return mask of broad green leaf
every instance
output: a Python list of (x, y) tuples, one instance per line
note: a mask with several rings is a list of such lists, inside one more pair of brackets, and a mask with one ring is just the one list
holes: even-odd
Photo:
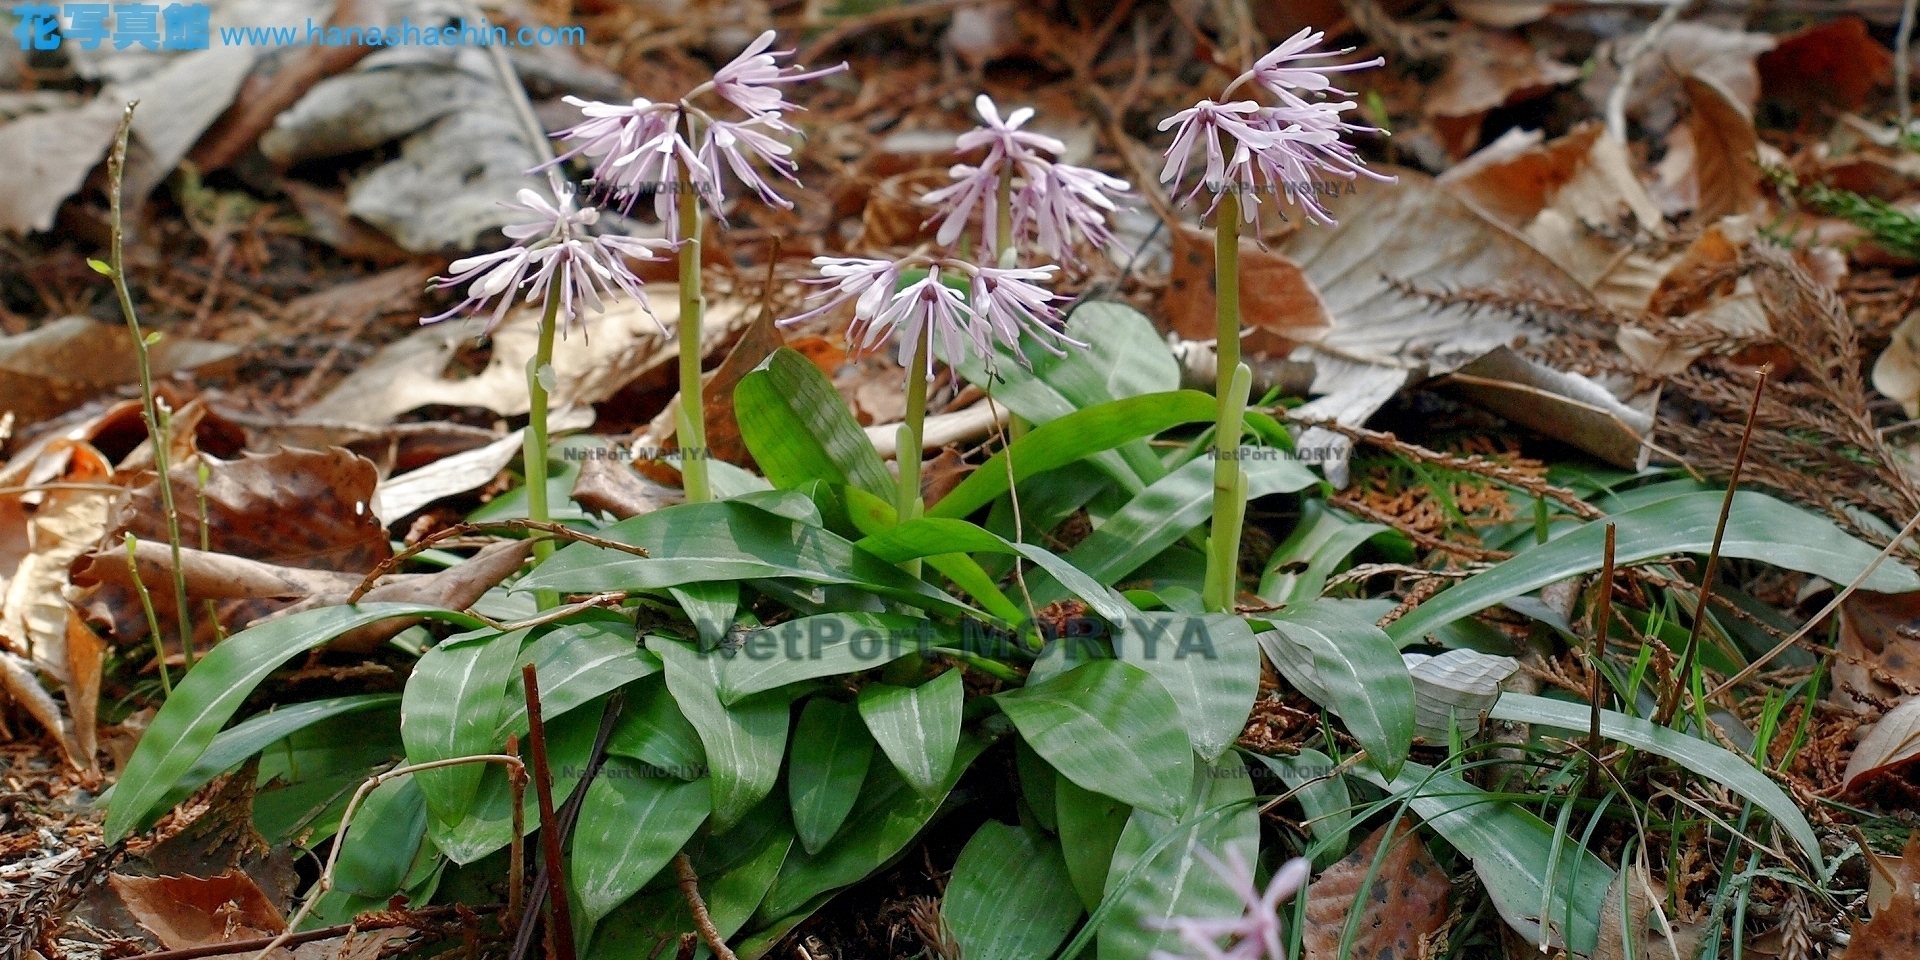
[(1341, 511), (1328, 508), (1321, 500), (1311, 499), (1302, 504), (1301, 516), (1287, 540), (1272, 554), (1258, 588), (1258, 595), (1273, 603), (1296, 603), (1317, 599), (1339, 564), (1358, 547), (1374, 537), (1389, 533), (1391, 528), (1381, 524), (1352, 521)]
[(525, 736), (529, 729), (521, 667), (529, 662), (535, 665), (543, 719), (549, 721), (635, 680), (659, 672), (659, 659), (636, 646), (634, 625), (626, 622), (593, 621), (566, 624), (553, 629), (522, 650), (505, 686), (505, 709), (494, 738), (501, 744), (510, 733)]
[[(772, 884), (792, 845), (793, 831), (785, 822), (770, 822), (767, 829), (748, 833), (753, 817), (721, 838), (704, 842), (698, 835), (687, 847), (688, 855), (701, 879), (701, 889), (712, 923), (722, 936), (731, 938), (746, 924)], [(625, 902), (602, 921), (584, 956), (589, 960), (632, 960), (648, 956), (663, 943), (676, 947), (681, 934), (695, 927), (678, 884), (657, 884)]]
[(739, 604), (739, 588), (736, 583), (720, 581), (701, 583), (690, 583), (667, 588), (692, 622), (704, 647), (713, 648), (721, 644), (736, 618)]
[(334, 874), (335, 887), (348, 894), (384, 899), (401, 890), (426, 833), (428, 814), (426, 801), (413, 775), (402, 775), (375, 788), (362, 802), (348, 828)]
[[(1352, 772), (1408, 802), (1423, 821), (1470, 861), (1501, 916), (1528, 942), (1539, 942), (1542, 904), (1554, 850), (1554, 827), (1517, 805), (1500, 800), (1454, 776), (1409, 761), (1391, 782), (1367, 765), (1357, 765)], [(1565, 946), (1578, 955), (1592, 955), (1607, 892), (1615, 872), (1577, 842), (1561, 842), (1551, 874), (1556, 885), (1548, 904), (1549, 943)], [(1571, 911), (1571, 930), (1565, 929)]]
[(1131, 612), (1127, 604), (1068, 562), (1037, 545), (1010, 542), (968, 521), (925, 516), (867, 537), (855, 543), (860, 549), (895, 564), (924, 557), (930, 558), (953, 552), (1008, 554), (1023, 557), (1033, 562), (1110, 622), (1120, 622)]
[(721, 703), (717, 691), (720, 658), (703, 655), (688, 645), (659, 636), (647, 637), (647, 647), (665, 663), (666, 686), (701, 738), (711, 772), (714, 823), (721, 831), (733, 825), (770, 792), (778, 776), (787, 736), (789, 705), (786, 698), (775, 691), (728, 706)]
[(295, 614), (237, 633), (208, 652), (179, 684), (153, 720), (127, 764), (106, 819), (105, 832), (112, 843), (150, 822), (161, 812), (158, 804), (194, 764), (253, 690), (267, 675), (298, 653), (317, 647), (357, 627), (400, 616), (422, 616), (477, 629), (484, 625), (469, 616), (422, 604), (380, 603), (322, 608)]
[(1260, 670), (1259, 644), (1245, 622), (1237, 616), (1226, 614), (1132, 613), (1126, 623), (1126, 633), (1114, 641), (1120, 660), (1135, 665), (1157, 679), (1173, 697), (1180, 710), (1193, 750), (1209, 763), (1216, 759), (1240, 736), (1257, 695)]
[(937, 791), (927, 795), (914, 790), (890, 764), (871, 764), (856, 805), (834, 841), (818, 854), (792, 851), (756, 916), (765, 923), (791, 916), (822, 895), (856, 883), (883, 867), (909, 845), (942, 806), (960, 776), (986, 746), (982, 740), (964, 735), (946, 779)]
[(818, 695), (809, 699), (796, 726), (789, 765), (789, 795), (795, 832), (808, 854), (816, 854), (836, 835), (855, 803), (872, 758), (874, 743), (855, 706)]
[[(512, 836), (512, 807), (508, 778), (502, 765), (487, 763), (474, 803), (457, 824), (445, 824), (428, 817), (428, 837), (437, 848), (456, 864), (470, 864), (506, 846)], [(546, 727), (548, 759), (554, 797), (567, 797), (583, 777), (599, 727), (601, 709), (575, 710), (557, 718)], [(523, 825), (529, 834), (539, 827), (536, 790), (528, 788), (523, 797)], [(530, 758), (530, 750), (523, 744), (521, 757)]]
[[(1631, 564), (1675, 553), (1707, 553), (1711, 546), (1724, 493), (1708, 492), (1676, 496), (1589, 523), (1444, 590), (1389, 626), (1388, 632), (1402, 647), (1416, 642), (1442, 625), (1550, 584), (1600, 568), (1607, 522), (1616, 525), (1616, 564)], [(1723, 557), (1756, 560), (1844, 584), (1854, 582), (1879, 552), (1846, 534), (1825, 518), (1760, 493), (1742, 491), (1735, 494), (1721, 550)], [(1920, 576), (1899, 562), (1888, 560), (1860, 584), (1863, 589), (1893, 593), (1920, 590)]]
[(962, 851), (948, 881), (940, 912), (967, 960), (1027, 960), (1048, 956), (1061, 944), (1083, 911), (1068, 876), (1066, 864), (1058, 844), (1033, 830), (989, 820), (978, 829)]
[[(1009, 623), (1019, 622), (1025, 613), (1001, 591), (994, 579), (977, 561), (963, 553), (943, 553), (926, 555), (928, 564), (951, 580), (991, 614)], [(891, 503), (857, 488), (841, 488), (845, 491), (849, 522), (869, 539), (894, 527), (897, 523), (897, 512)]]
[(1022, 740), (1014, 738), (1014, 758), (1020, 798), (1023, 802), (1022, 821), (1030, 814), (1033, 822), (1046, 832), (1057, 834), (1059, 829), (1056, 811), (1056, 785), (1059, 779), (1058, 773)]
[(741, 380), (734, 390), (734, 409), (741, 436), (767, 478), (780, 488), (793, 488), (809, 480), (820, 479), (836, 485), (852, 485), (878, 496), (889, 496), (896, 483), (832, 382), (801, 353), (782, 347)]
[(1086, 790), (1063, 776), (1056, 776), (1055, 795), (1060, 841), (1071, 880), (1085, 907), (1090, 910), (1097, 908), (1102, 900), (1114, 850), (1130, 816), (1130, 808), (1118, 800)]
[[(232, 770), (263, 750), (302, 731), (335, 718), (370, 711), (397, 707), (401, 699), (398, 694), (361, 694), (289, 705), (255, 715), (216, 736), (206, 750), (158, 804), (161, 809), (171, 808), (214, 779)], [(101, 797), (103, 803), (111, 803), (111, 789)]]
[(1350, 824), (1351, 797), (1344, 776), (1332, 775), (1337, 765), (1326, 755), (1318, 750), (1303, 747), (1295, 754), (1282, 756), (1252, 755), (1281, 780), (1301, 806), (1306, 822), (1316, 839), (1328, 845), (1316, 859), (1316, 866), (1323, 868), (1330, 866), (1345, 855)]
[[(488, 630), (453, 639), (429, 649), (417, 662), (404, 690), (400, 728), (409, 763), (416, 764), (501, 751), (505, 738), (495, 735), (504, 700), (502, 693), (512, 675), (527, 630), (504, 633)], [(444, 823), (456, 823), (470, 807), (484, 771), (478, 763), (421, 771), (413, 777), (430, 813)]]
[(894, 614), (834, 613), (794, 619), (775, 626), (751, 630), (737, 649), (725, 648), (700, 654), (716, 662), (720, 702), (733, 705), (746, 697), (802, 680), (859, 672), (878, 667), (909, 653), (926, 652), (931, 646), (956, 644), (960, 636), (957, 628), (922, 618)]
[[(1749, 800), (1768, 813), (1808, 856), (1818, 875), (1824, 875), (1823, 860), (1816, 834), (1794, 801), (1764, 773), (1743, 758), (1714, 743), (1634, 717), (1603, 709), (1600, 714), (1601, 735), (1669, 759)], [(1488, 716), (1492, 719), (1541, 725), (1585, 734), (1590, 728), (1591, 710), (1588, 705), (1513, 693), (1503, 693)]]
[(655, 774), (652, 770), (620, 757), (610, 757), (588, 788), (571, 844), (570, 873), (573, 890), (586, 912), (580, 923), (589, 929), (648, 883), (699, 828), (712, 809), (709, 780), (684, 781)]
[(980, 466), (927, 512), (931, 517), (964, 518), (1007, 492), (1009, 480), (1008, 459), (1012, 460), (1012, 481), (1017, 482), (1135, 440), (1152, 437), (1170, 428), (1184, 424), (1213, 421), (1218, 413), (1215, 399), (1199, 391), (1183, 390), (1127, 398), (1080, 409), (1037, 427)]
[(663, 678), (647, 678), (630, 689), (630, 699), (609, 738), (607, 750), (610, 755), (627, 757), (684, 780), (694, 780), (707, 775), (706, 755), (698, 733), (685, 716), (667, 688)]
[(702, 581), (785, 578), (820, 584), (848, 584), (902, 602), (957, 618), (980, 612), (894, 566), (853, 548), (852, 543), (830, 532), (739, 501), (682, 504), (632, 518), (600, 531), (602, 537), (647, 548), (652, 555), (640, 557), (583, 543), (566, 546), (514, 585), (517, 592), (537, 589), (576, 592), (659, 589)]
[[(1213, 463), (1204, 457), (1189, 462), (1148, 487), (1107, 519), (1063, 559), (1101, 584), (1112, 586), (1208, 520), (1212, 502)], [(1242, 464), (1248, 483), (1248, 499), (1297, 491), (1317, 482), (1313, 474), (1293, 459), (1249, 460)], [(1049, 602), (1062, 597), (1057, 585), (1032, 586), (1036, 602)]]
[[(1196, 853), (1202, 849), (1223, 860), (1236, 853), (1249, 865), (1256, 860), (1259, 838), (1258, 816), (1250, 803), (1230, 815), (1204, 820), (1198, 815), (1226, 803), (1251, 799), (1253, 789), (1238, 755), (1229, 752), (1212, 768), (1201, 766), (1194, 770), (1190, 801), (1182, 805), (1179, 820), (1141, 809), (1134, 809), (1113, 853), (1104, 897), (1115, 904), (1098, 931), (1098, 956), (1104, 960), (1137, 960), (1157, 950), (1175, 950), (1182, 946), (1176, 932), (1149, 928), (1149, 923), (1165, 923), (1175, 916), (1230, 918), (1246, 912), (1239, 892), (1200, 860)], [(1122, 881), (1156, 842), (1173, 833), (1177, 837), (1146, 862), (1144, 870), (1122, 887)]]
[(1175, 700), (1151, 675), (1129, 664), (1098, 659), (1038, 684), (994, 695), (997, 702), (1027, 742), (1060, 773), (1086, 789), (1171, 816), (1184, 809), (1192, 783), (1193, 752)]
[(1379, 628), (1334, 605), (1313, 600), (1264, 616), (1275, 630), (1260, 634), (1259, 642), (1276, 668), (1302, 691), (1322, 691), (1320, 705), (1340, 716), (1350, 733), (1367, 749), (1370, 763), (1392, 776), (1409, 753), (1415, 726), (1415, 694), (1409, 671), (1394, 642)]
[(910, 688), (872, 682), (859, 690), (858, 710), (874, 740), (909, 784), (922, 793), (937, 791), (946, 780), (959, 742), (964, 693), (961, 669), (950, 669), (926, 683)]

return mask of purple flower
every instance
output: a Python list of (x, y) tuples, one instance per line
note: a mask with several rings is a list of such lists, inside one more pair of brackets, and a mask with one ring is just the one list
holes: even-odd
[[(642, 144), (671, 129), (677, 120), (677, 112), (672, 104), (658, 103), (637, 97), (627, 106), (590, 101), (567, 95), (562, 100), (580, 109), (587, 119), (554, 135), (558, 139), (582, 142), (548, 163), (535, 167), (535, 171), (555, 166), (573, 157), (583, 155), (596, 161), (606, 161), (630, 154)], [(596, 177), (603, 171), (596, 168)]]
[[(1209, 851), (1198, 849), (1195, 854), (1236, 891), (1246, 911), (1238, 918), (1218, 919), (1176, 917), (1164, 922), (1148, 921), (1152, 928), (1175, 931), (1188, 948), (1196, 952), (1187, 958), (1155, 950), (1151, 960), (1282, 960), (1286, 957), (1279, 907), (1303, 888), (1312, 871), (1309, 861), (1296, 857), (1276, 871), (1264, 893), (1260, 890), (1246, 861), (1237, 850), (1229, 849), (1225, 865)], [(1219, 945), (1222, 940), (1230, 941), (1225, 950)]]
[[(1160, 178), (1178, 192), (1196, 149), (1204, 141), (1205, 161), (1202, 179), (1180, 199), (1189, 200), (1202, 189), (1243, 193), (1276, 192), (1302, 208), (1310, 219), (1331, 224), (1331, 216), (1316, 198), (1316, 183), (1326, 175), (1350, 180), (1361, 175), (1390, 183), (1394, 178), (1369, 171), (1345, 135), (1379, 130), (1345, 122), (1341, 114), (1358, 106), (1353, 102), (1308, 101), (1299, 92), (1320, 96), (1349, 93), (1334, 86), (1328, 74), (1379, 66), (1383, 59), (1344, 64), (1306, 64), (1352, 50), (1313, 52), (1325, 33), (1305, 28), (1280, 44), (1226, 88), (1222, 99), (1249, 82), (1270, 93), (1280, 103), (1266, 106), (1251, 100), (1228, 102), (1205, 100), (1162, 121), (1159, 129), (1177, 128)], [(1259, 203), (1241, 203), (1242, 219), (1258, 221)]]
[[(796, 176), (797, 166), (789, 157), (793, 150), (790, 146), (754, 128), (761, 126), (772, 127), (777, 121), (769, 121), (767, 116), (756, 116), (740, 122), (714, 120), (710, 123), (700, 153), (703, 162), (717, 182), (722, 160), (742, 184), (752, 190), (768, 205), (792, 210), (793, 203), (776, 192), (759, 174), (749, 160), (755, 158), (796, 186), (800, 184)], [(717, 211), (722, 199), (716, 189), (707, 194), (708, 205)]]
[(1031, 107), (1022, 107), (1015, 110), (1003, 121), (993, 100), (984, 93), (976, 97), (975, 106), (984, 124), (960, 136), (956, 142), (956, 149), (964, 152), (984, 147), (988, 148), (988, 156), (981, 166), (997, 168), (997, 164), (1006, 158), (1014, 160), (1043, 159), (1034, 151), (1042, 151), (1056, 156), (1065, 152), (1065, 144), (1056, 138), (1018, 129), (1036, 114)]
[(856, 323), (876, 316), (896, 286), (900, 264), (893, 261), (861, 258), (815, 257), (813, 262), (821, 274), (821, 278), (807, 278), (801, 282), (831, 287), (814, 297), (818, 305), (803, 313), (782, 321), (782, 325), (793, 325), (820, 315), (850, 300), (857, 300), (855, 315)]
[(766, 52), (776, 37), (776, 31), (766, 30), (732, 61), (716, 71), (711, 82), (714, 90), (719, 96), (754, 117), (769, 117), (774, 129), (791, 130), (779, 119), (783, 111), (798, 108), (785, 101), (779, 85), (826, 76), (849, 69), (844, 62), (833, 67), (809, 72), (795, 66), (780, 68), (777, 58), (789, 56), (794, 51)]
[(1302, 103), (1292, 91), (1303, 90), (1319, 94), (1352, 95), (1349, 91), (1337, 89), (1326, 74), (1366, 69), (1384, 64), (1384, 58), (1379, 57), (1366, 61), (1341, 64), (1297, 65), (1302, 61), (1345, 55), (1355, 48), (1333, 51), (1307, 52), (1324, 40), (1324, 32), (1305, 27), (1259, 59), (1251, 70), (1234, 84), (1250, 79), (1281, 97)]
[(1054, 261), (1076, 263), (1076, 237), (1094, 248), (1104, 248), (1113, 237), (1106, 216), (1118, 208), (1113, 197), (1123, 196), (1130, 186), (1127, 182), (1088, 168), (1052, 162), (1038, 178), (1030, 179), (1012, 199), (1013, 233), (1016, 237), (1028, 237)]
[(1259, 104), (1250, 100), (1223, 104), (1210, 100), (1203, 100), (1193, 106), (1168, 117), (1158, 125), (1161, 130), (1178, 127), (1159, 178), (1178, 191), (1196, 144), (1205, 146), (1205, 168), (1201, 179), (1183, 199), (1189, 199), (1203, 188), (1223, 189), (1230, 180), (1252, 186), (1252, 158), (1256, 152), (1269, 154), (1269, 163), (1284, 164), (1286, 158), (1278, 156), (1289, 149), (1263, 126), (1269, 125)]
[(600, 313), (605, 299), (623, 292), (645, 305), (642, 283), (625, 264), (622, 255), (642, 259), (657, 259), (657, 250), (670, 245), (665, 242), (618, 236), (589, 237), (586, 229), (598, 220), (597, 208), (576, 208), (573, 190), (554, 176), (549, 177), (558, 205), (527, 188), (518, 192), (519, 203), (503, 203), (507, 207), (534, 215), (533, 221), (503, 227), (502, 232), (516, 243), (504, 250), (460, 259), (450, 264), (447, 276), (435, 278), (431, 286), (444, 290), (466, 285), (466, 298), (445, 313), (421, 319), (426, 324), (481, 310), (497, 297), (486, 330), (492, 332), (525, 289), (524, 303), (546, 305), (550, 296), (559, 296), (557, 320), (562, 326), (575, 320), (584, 307)]
[(1052, 304), (1057, 295), (1030, 282), (1048, 280), (1060, 268), (1048, 266), (1020, 269), (975, 267), (971, 284), (970, 307), (976, 319), (972, 329), (977, 355), (987, 357), (992, 349), (987, 337), (990, 332), (1020, 357), (1018, 348), (1022, 332), (1032, 333), (1036, 343), (1058, 356), (1065, 352), (1050, 340), (1082, 348), (1088, 346), (1058, 331), (1060, 316)]
[[(1021, 333), (1032, 334), (1044, 349), (1061, 354), (1060, 344), (1086, 346), (1058, 332), (1059, 315), (1052, 305), (1057, 296), (1032, 282), (1049, 278), (1058, 268), (1001, 269), (975, 266), (958, 260), (914, 255), (899, 261), (824, 257), (814, 258), (822, 276), (807, 282), (830, 287), (817, 297), (818, 306), (780, 323), (788, 326), (818, 316), (849, 300), (855, 303), (854, 318), (846, 337), (857, 353), (875, 350), (892, 334), (900, 335), (900, 365), (910, 368), (916, 345), (929, 329), (947, 362), (956, 364), (970, 350), (983, 359), (990, 358), (996, 341), (1020, 356)], [(966, 295), (944, 281), (942, 271), (958, 272), (971, 278)], [(912, 268), (925, 268), (926, 276), (900, 288), (901, 274)], [(932, 375), (931, 356), (922, 375)]]
[(1076, 237), (1101, 246), (1110, 236), (1105, 215), (1117, 208), (1109, 194), (1120, 195), (1130, 187), (1126, 182), (1086, 168), (1058, 163), (1047, 155), (1064, 153), (1065, 144), (1052, 137), (1019, 129), (1035, 114), (1031, 108), (1018, 108), (1003, 120), (995, 103), (983, 93), (975, 100), (983, 125), (960, 136), (955, 145), (961, 152), (985, 148), (987, 153), (978, 165), (960, 164), (949, 169), (954, 183), (924, 195), (923, 201), (940, 209), (934, 216), (942, 221), (935, 240), (942, 246), (953, 246), (977, 211), (982, 228), (981, 249), (990, 256), (997, 254), (999, 219), (998, 193), (1003, 177), (1013, 176), (1021, 185), (1010, 195), (1011, 231), (1016, 239), (1031, 239), (1054, 260), (1073, 262)]

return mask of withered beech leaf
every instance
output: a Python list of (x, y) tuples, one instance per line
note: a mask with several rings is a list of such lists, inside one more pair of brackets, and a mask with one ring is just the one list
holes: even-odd
[(1836, 960), (1910, 960), (1915, 954), (1915, 944), (1920, 942), (1920, 892), (1916, 892), (1916, 884), (1920, 884), (1920, 833), (1910, 835), (1904, 849), (1893, 898), (1885, 909), (1875, 911), (1870, 919), (1863, 922), (1856, 919), (1848, 948)]
[(1833, 687), (1828, 699), (1842, 709), (1856, 713), (1868, 713), (1876, 708), (1854, 697), (1849, 690), (1883, 702), (1894, 702), (1905, 696), (1901, 688), (1879, 677), (1902, 683), (1920, 684), (1920, 593), (1890, 594), (1857, 591), (1841, 605), (1838, 649), (1832, 665)]
[(1910, 698), (1901, 703), (1875, 723), (1856, 748), (1843, 775), (1843, 791), (1850, 794), (1869, 786), (1876, 780), (1911, 764), (1920, 754), (1920, 698)]
[[(1249, 237), (1239, 242), (1239, 283), (1243, 324), (1254, 330), (1243, 339), (1243, 348), (1249, 355), (1285, 356), (1293, 344), (1317, 340), (1333, 326), (1333, 317), (1312, 280), (1288, 256), (1263, 249)], [(1172, 264), (1163, 301), (1174, 333), (1187, 340), (1215, 340), (1216, 334), (1214, 279), (1215, 233), (1181, 224), (1172, 236)], [(1333, 189), (1346, 189), (1346, 181), (1334, 181)]]
[(1799, 108), (1819, 111), (1856, 110), (1864, 106), (1877, 87), (1890, 81), (1894, 55), (1870, 36), (1864, 19), (1850, 13), (1782, 37), (1771, 51), (1761, 54), (1757, 63), (1763, 94), (1786, 101)]
[[(1428, 955), (1430, 945), (1425, 942), (1444, 926), (1448, 915), (1451, 882), (1415, 832), (1410, 818), (1402, 818), (1372, 885), (1365, 891), (1363, 912), (1348, 956), (1384, 960), (1414, 960)], [(1338, 950), (1348, 918), (1387, 830), (1385, 825), (1372, 833), (1361, 845), (1324, 872), (1308, 887), (1303, 947), (1306, 960), (1332, 960), (1341, 955)]]
[(139, 877), (114, 874), (109, 877), (109, 884), (138, 923), (170, 950), (187, 949), (225, 942), (277, 935), (285, 929), (285, 921), (256, 884), (242, 871), (230, 870), (213, 877), (175, 876)]
[[(378, 478), (373, 462), (341, 448), (317, 451), (288, 448), (267, 455), (247, 454), (232, 462), (206, 457), (173, 468), (172, 484), (183, 547), (200, 547), (203, 493), (209, 551), (291, 568), (364, 575), (392, 554), (386, 532), (371, 508)], [(115, 639), (124, 644), (143, 637), (147, 629), (143, 611), (128, 579), (106, 580), (82, 599), (90, 619), (110, 626)], [(144, 542), (166, 544), (168, 528), (156, 480), (135, 490), (96, 558), (109, 563), (129, 530)], [(230, 632), (284, 605), (283, 601), (251, 600), (222, 604), (218, 615)], [(176, 622), (172, 589), (150, 591), (162, 625)], [(195, 631), (201, 641), (212, 638), (211, 625), (194, 609)], [(209, 473), (203, 489), (198, 479), (198, 465), (204, 461)]]
[(1763, 202), (1760, 189), (1761, 173), (1757, 156), (1758, 140), (1750, 114), (1727, 92), (1713, 81), (1689, 75), (1682, 80), (1692, 108), (1687, 124), (1694, 154), (1692, 173), (1695, 217), (1704, 222), (1713, 222), (1722, 217), (1752, 213)]

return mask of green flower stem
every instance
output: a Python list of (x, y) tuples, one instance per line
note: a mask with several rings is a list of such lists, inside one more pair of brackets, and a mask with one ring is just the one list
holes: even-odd
[(1244, 410), (1250, 388), (1251, 370), (1240, 361), (1240, 314), (1238, 280), (1238, 229), (1241, 214), (1238, 196), (1230, 191), (1221, 194), (1216, 217), (1215, 284), (1217, 331), (1217, 418), (1212, 450), (1215, 465), (1214, 496), (1204, 600), (1209, 610), (1231, 612), (1237, 592), (1239, 545), (1246, 504), (1246, 483), (1238, 458)]
[[(524, 437), (523, 457), (526, 481), (528, 518), (537, 522), (551, 522), (548, 494), (548, 461), (549, 447), (548, 426), (549, 396), (542, 372), (550, 371), (557, 328), (561, 277), (556, 273), (546, 293), (545, 311), (539, 325), (536, 353), (527, 363), (527, 379), (530, 405), (528, 425)], [(555, 548), (551, 539), (542, 538), (534, 544), (534, 556), (537, 564), (552, 555)], [(537, 591), (536, 596), (537, 607), (543, 610), (559, 605), (559, 595), (553, 591)]]
[(687, 172), (683, 167), (677, 180), (678, 210), (680, 311), (678, 320), (679, 354), (679, 406), (677, 430), (683, 486), (688, 502), (705, 502), (712, 499), (706, 459), (708, 454), (704, 418), (704, 403), (701, 374), (701, 337), (703, 302), (701, 282), (701, 221), (697, 199)]
[[(996, 233), (997, 267), (1005, 269), (1017, 266), (1017, 254), (1014, 248), (1011, 215), (1012, 179), (1013, 175), (1012, 164), (1003, 166), (996, 196)], [(1008, 421), (1008, 442), (1016, 441), (1026, 435), (1030, 426), (1022, 419), (1010, 413)]]
[(125, 547), (132, 584), (139, 599), (149, 627), (156, 653), (156, 666), (162, 685), (163, 693), (171, 697), (172, 687), (166, 661), (163, 639), (156, 612), (149, 593), (140, 575), (137, 559), (137, 537), (130, 532), (125, 535)]
[(143, 418), (152, 450), (170, 545), (178, 622), (186, 668), (190, 671), (196, 660), (181, 550), (180, 524), (170, 474), (170, 436), (163, 424), (153, 385), (146, 334), (141, 329), (126, 280), (123, 250), (122, 186), (125, 161), (134, 110), (138, 100), (127, 104), (109, 160), (111, 234), (110, 273), (134, 346), (143, 400)]
[[(907, 395), (904, 421), (897, 432), (896, 449), (898, 480), (896, 507), (898, 521), (903, 523), (921, 516), (925, 510), (920, 490), (924, 426), (927, 402), (928, 381), (925, 374), (930, 356), (932, 328), (928, 323), (917, 340), (907, 379)], [(916, 559), (903, 564), (903, 568), (917, 575), (922, 564)]]

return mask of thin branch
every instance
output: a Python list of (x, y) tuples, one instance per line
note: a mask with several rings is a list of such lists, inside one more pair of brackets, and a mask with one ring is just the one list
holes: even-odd
[(683, 851), (675, 854), (672, 862), (679, 885), (686, 900), (697, 930), (702, 940), (714, 954), (716, 960), (737, 960), (714, 924), (698, 888), (698, 877), (689, 858)]
[(1607, 135), (1624, 143), (1627, 135), (1626, 116), (1626, 103), (1637, 75), (1639, 60), (1657, 44), (1688, 4), (1689, 0), (1674, 0), (1662, 13), (1656, 21), (1628, 47), (1621, 59), (1618, 77), (1608, 96), (1605, 111)]

